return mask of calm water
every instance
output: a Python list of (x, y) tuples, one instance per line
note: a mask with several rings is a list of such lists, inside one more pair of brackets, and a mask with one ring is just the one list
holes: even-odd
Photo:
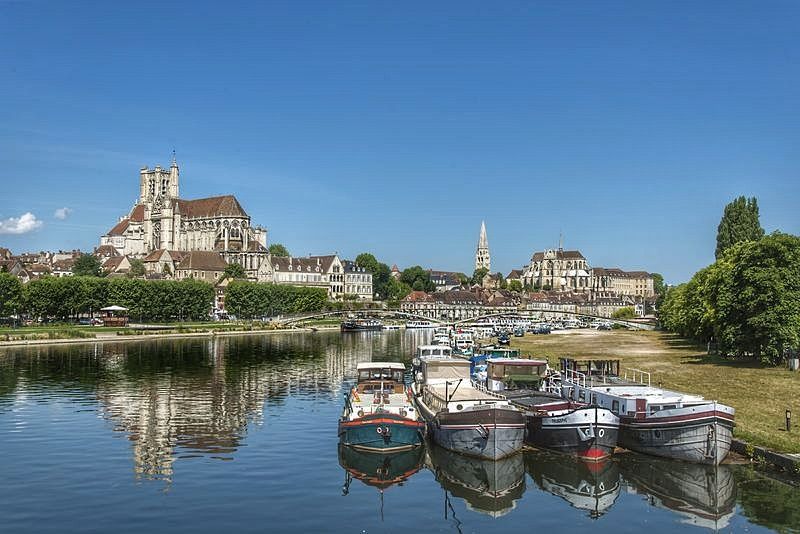
[(423, 333), (397, 332), (344, 335), (329, 333), (95, 344), (0, 350), (0, 531), (5, 532), (219, 532), (229, 528), (241, 532), (525, 532), (539, 529), (628, 532), (719, 529), (737, 531), (800, 531), (800, 490), (745, 466), (699, 467), (627, 454), (594, 470), (563, 457), (534, 451), (495, 464), (472, 460), (433, 448), (385, 459), (339, 451), (335, 424), (357, 363), (372, 360), (407, 361)]

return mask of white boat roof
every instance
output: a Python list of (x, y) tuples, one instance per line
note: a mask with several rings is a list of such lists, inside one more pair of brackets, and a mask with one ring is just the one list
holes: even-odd
[(417, 347), (418, 351), (426, 349), (440, 349), (444, 346), (440, 345), (430, 344), (432, 345), (421, 345)]
[(357, 370), (372, 369), (386, 369), (405, 370), (405, 364), (398, 362), (365, 362), (357, 364)]

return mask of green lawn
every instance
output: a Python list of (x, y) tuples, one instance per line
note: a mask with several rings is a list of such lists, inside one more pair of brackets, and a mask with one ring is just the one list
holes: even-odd
[[(558, 366), (558, 357), (567, 356), (585, 358), (620, 358), (622, 368), (629, 367), (651, 372), (652, 384), (696, 394), (728, 404), (736, 409), (736, 436), (751, 443), (784, 452), (800, 453), (800, 373), (781, 368), (765, 367), (753, 361), (730, 361), (714, 356), (707, 356), (704, 347), (663, 332), (624, 331), (586, 331), (581, 330), (566, 334), (536, 335), (527, 334), (524, 338), (512, 338), (512, 346), (533, 357), (547, 357), (552, 367)], [(791, 409), (795, 423), (791, 433), (785, 431), (785, 409)]]

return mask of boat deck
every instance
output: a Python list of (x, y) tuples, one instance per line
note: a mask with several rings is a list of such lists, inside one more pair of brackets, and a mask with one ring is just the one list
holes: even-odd
[(444, 385), (436, 385), (428, 386), (433, 394), (444, 399), (446, 394), (451, 402), (460, 401), (480, 401), (484, 400), (491, 401), (497, 401), (498, 397), (489, 394), (472, 387), (468, 382), (464, 381), (457, 388), (453, 385), (448, 386), (446, 389)]
[(556, 404), (569, 404), (569, 401), (556, 394), (526, 390), (511, 390), (502, 392), (507, 399), (515, 404), (528, 408), (534, 408), (541, 405)]

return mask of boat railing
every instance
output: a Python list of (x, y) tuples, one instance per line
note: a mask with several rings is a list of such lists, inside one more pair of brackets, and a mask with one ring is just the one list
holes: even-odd
[(624, 379), (643, 384), (650, 386), (651, 384), (651, 376), (650, 372), (645, 371), (633, 368), (626, 368), (625, 370)]
[(565, 369), (563, 381), (575, 384), (585, 388), (587, 381), (587, 377), (584, 373), (571, 369)]

